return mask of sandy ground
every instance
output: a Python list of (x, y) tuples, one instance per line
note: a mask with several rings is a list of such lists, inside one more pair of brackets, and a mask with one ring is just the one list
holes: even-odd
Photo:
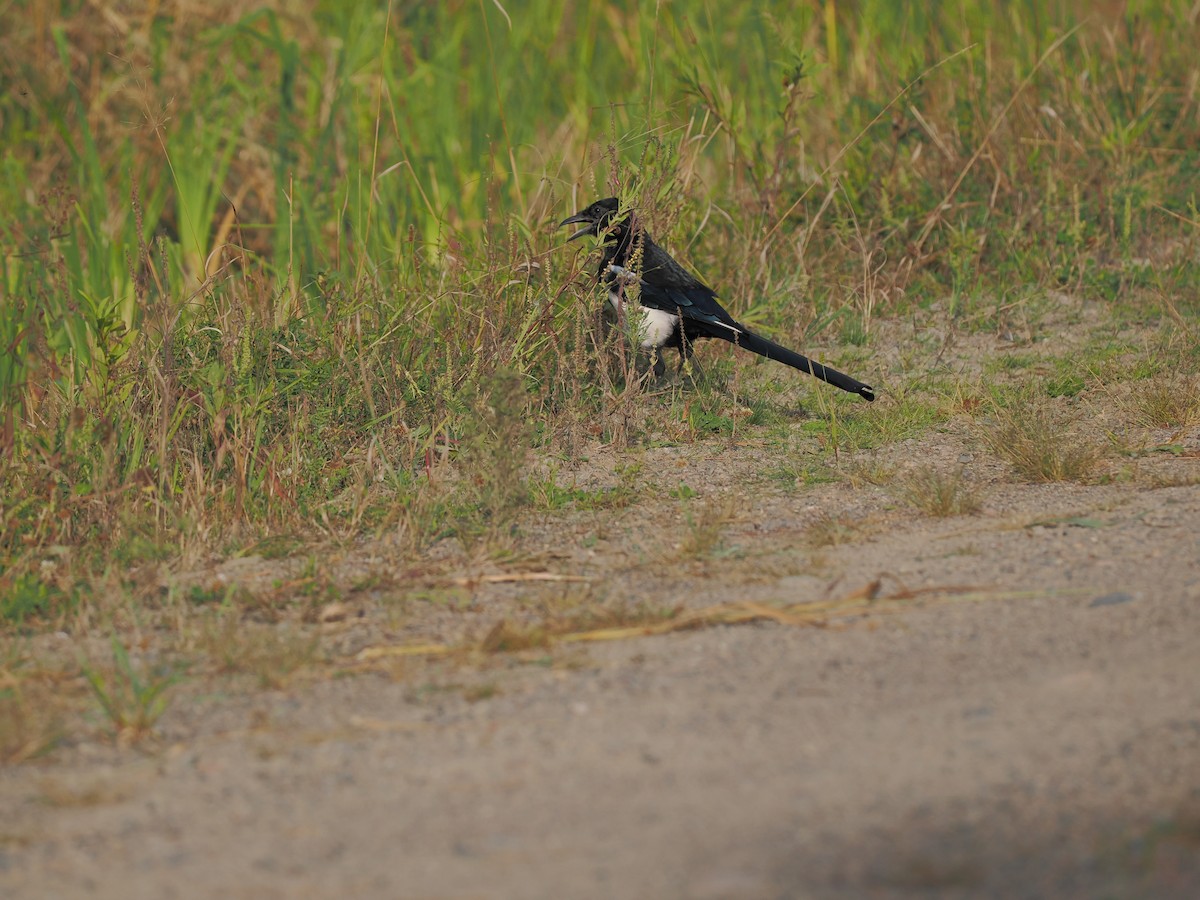
[[(832, 484), (796, 491), (747, 475), (763, 469), (771, 450), (744, 440), (645, 452), (644, 469), (665, 474), (648, 501), (623, 510), (550, 515), (523, 524), (542, 554), (527, 566), (588, 578), (588, 598), (691, 607), (741, 600), (780, 604), (827, 600), (879, 581), (880, 607), (814, 627), (764, 622), (460, 661), (413, 659), (355, 670), (362, 648), (484, 633), (497, 615), (570, 602), (577, 587), (526, 583), (469, 586), (450, 604), (418, 598), (397, 615), (386, 593), (356, 601), (356, 615), (330, 627), (324, 643), (346, 664), (270, 691), (196, 679), (177, 697), (148, 746), (121, 750), (98, 737), (0, 773), (0, 897), (668, 898), (1192, 898), (1200, 895), (1200, 503), (1193, 455), (1153, 461), (1181, 484), (1154, 488), (1146, 478), (1091, 486), (1014, 484), (999, 462), (974, 451), (950, 430), (881, 450), (883, 464), (958, 460), (985, 491), (979, 514), (939, 519), (906, 510), (883, 486)], [(665, 490), (680, 481), (705, 488), (694, 502), (739, 497), (717, 544), (692, 558), (677, 554), (687, 512)], [(385, 545), (342, 552), (347, 569), (388, 565)], [(612, 473), (615, 458), (600, 454), (574, 470), (579, 484)], [(812, 537), (831, 518), (856, 524), (828, 547)], [(226, 577), (250, 577), (244, 564), (229, 563)], [(1200, 430), (1179, 439), (1195, 451)]]
[[(154, 754), (84, 747), (50, 763), (17, 767), (0, 775), (5, 814), (0, 890), (4, 897), (1195, 897), (1200, 891), (1200, 557), (1200, 489), (1010, 487), (1003, 517), (922, 521), (827, 549), (847, 586), (885, 575), (909, 586), (979, 585), (988, 591), (820, 629), (771, 624), (718, 628), (595, 646), (559, 666), (508, 664), (485, 673), (495, 695), (472, 703), (460, 691), (439, 690), (436, 666), (423, 691), (410, 679), (368, 674), (217, 702), (196, 701), (179, 741)], [(706, 577), (708, 593), (791, 602), (818, 593), (811, 575), (763, 576), (747, 590)], [(746, 522), (776, 519), (770, 558), (786, 557), (800, 530), (786, 525), (790, 498), (780, 495)], [(1096, 517), (1101, 526), (1010, 524), (1033, 513)], [(744, 524), (733, 540), (752, 540), (753, 524)]]

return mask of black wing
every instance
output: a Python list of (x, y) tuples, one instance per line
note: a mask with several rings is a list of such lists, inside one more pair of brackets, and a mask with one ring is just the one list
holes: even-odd
[(640, 303), (646, 307), (677, 314), (702, 325), (705, 332), (734, 341), (744, 330), (721, 306), (712, 291), (703, 285), (688, 288), (657, 285), (643, 277), (640, 282)]
[(712, 335), (732, 340), (744, 330), (720, 304), (714, 291), (685, 269), (660, 247), (646, 237), (640, 277), (640, 302), (647, 307), (677, 314), (712, 328)]

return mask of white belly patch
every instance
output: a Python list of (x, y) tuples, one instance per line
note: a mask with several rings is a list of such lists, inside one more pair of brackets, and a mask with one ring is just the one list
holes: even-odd
[(678, 328), (680, 316), (663, 311), (626, 302), (619, 291), (609, 291), (608, 297), (613, 308), (620, 316), (623, 306), (629, 325), (634, 328), (639, 346), (644, 349), (660, 348)]
[[(638, 327), (639, 345), (645, 349), (660, 347), (678, 327), (680, 319), (679, 315), (637, 305), (642, 317), (641, 325)], [(615, 277), (616, 285), (629, 286), (638, 282), (638, 276), (627, 268), (611, 263), (606, 269)], [(719, 320), (715, 316), (704, 318), (708, 324), (726, 329), (735, 336), (728, 339), (737, 343), (737, 336), (743, 333), (739, 327)], [(620, 316), (622, 304), (629, 311), (629, 304), (624, 301), (620, 288), (609, 290), (609, 301)]]
[[(608, 295), (610, 302), (619, 317), (623, 307), (631, 325), (636, 329), (639, 346), (644, 349), (660, 348), (678, 328), (680, 317), (675, 314), (626, 302), (620, 290), (610, 290)], [(636, 283), (637, 275), (622, 266), (610, 264), (607, 270), (617, 277), (617, 283), (625, 285)]]

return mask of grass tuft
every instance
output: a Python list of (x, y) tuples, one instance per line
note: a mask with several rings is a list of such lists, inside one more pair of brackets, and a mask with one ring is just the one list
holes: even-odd
[(853, 541), (861, 534), (862, 526), (859, 521), (848, 518), (822, 515), (807, 530), (807, 538), (810, 545), (817, 548), (840, 546)]
[(1022, 396), (1008, 406), (996, 408), (995, 421), (983, 431), (983, 439), (990, 449), (1011, 465), (1020, 477), (1033, 482), (1085, 481), (1094, 475), (1102, 459), (1101, 449), (1067, 421), (1052, 402), (1031, 396)]
[(318, 638), (306, 630), (282, 625), (264, 626), (241, 621), (234, 614), (225, 614), (211, 619), (202, 630), (198, 640), (199, 647), (221, 673), (251, 675), (263, 688), (282, 689), (298, 671), (318, 659)]
[(1136, 413), (1139, 423), (1150, 427), (1171, 428), (1181, 428), (1200, 423), (1200, 378), (1194, 376), (1150, 381), (1138, 386), (1135, 395)]
[(723, 528), (735, 520), (739, 497), (727, 496), (719, 500), (702, 502), (696, 505), (690, 500), (683, 501), (683, 513), (685, 521), (684, 533), (678, 547), (678, 556), (681, 560), (707, 557), (718, 551), (721, 546), (721, 536)]
[(63, 721), (65, 704), (60, 685), (50, 683), (27, 670), (28, 659), (20, 655), (11, 646), (6, 648), (0, 661), (0, 764), (14, 764), (38, 757), (52, 749), (65, 733)]
[(182, 677), (179, 672), (170, 667), (160, 667), (148, 672), (133, 664), (124, 645), (115, 636), (112, 641), (113, 667), (106, 673), (88, 664), (83, 664), (81, 668), (98, 704), (113, 728), (114, 737), (122, 744), (135, 743), (147, 737), (169, 704), (169, 690)]
[(900, 497), (915, 508), (931, 516), (942, 517), (972, 514), (980, 510), (981, 502), (978, 491), (965, 481), (962, 466), (949, 473), (927, 465), (915, 469), (900, 478), (898, 488)]

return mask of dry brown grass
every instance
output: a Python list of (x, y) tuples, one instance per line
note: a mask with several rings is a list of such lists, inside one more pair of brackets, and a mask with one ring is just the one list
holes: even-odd
[(1180, 428), (1200, 423), (1200, 378), (1195, 375), (1164, 380), (1150, 380), (1137, 388), (1133, 397), (1136, 420), (1146, 426), (1160, 428)]
[(708, 500), (695, 504), (689, 502), (684, 511), (686, 529), (679, 545), (677, 555), (679, 559), (694, 559), (712, 555), (721, 545), (721, 536), (723, 528), (735, 520), (740, 497), (726, 496), (721, 498)]
[(867, 455), (854, 458), (843, 464), (841, 471), (849, 484), (855, 488), (860, 488), (866, 485), (881, 486), (891, 483), (896, 476), (896, 467), (892, 465), (881, 461), (873, 455)]
[(828, 547), (839, 546), (853, 541), (859, 536), (862, 530), (862, 523), (848, 518), (823, 515), (810, 526), (807, 532), (807, 540), (812, 547)]
[(1101, 447), (1080, 430), (1078, 424), (1056, 409), (1055, 405), (1045, 399), (1029, 396), (1017, 400), (1010, 406), (997, 408), (994, 422), (983, 431), (983, 440), (990, 449), (1010, 464), (1019, 476), (1032, 482), (1086, 481), (1093, 477), (1103, 458)]
[(253, 675), (262, 687), (283, 688), (298, 670), (318, 660), (318, 638), (308, 630), (290, 625), (260, 625), (242, 620), (232, 613), (212, 618), (201, 628), (197, 642), (199, 648), (211, 661), (219, 673)]
[(47, 685), (31, 680), (18, 678), (8, 671), (0, 671), (0, 763), (13, 764), (37, 757), (51, 749), (64, 733), (64, 717), (63, 700)]
[(963, 467), (958, 467), (952, 472), (942, 471), (930, 466), (923, 466), (905, 474), (900, 480), (897, 491), (901, 499), (928, 515), (941, 517), (976, 513), (982, 505), (978, 488), (965, 481)]

